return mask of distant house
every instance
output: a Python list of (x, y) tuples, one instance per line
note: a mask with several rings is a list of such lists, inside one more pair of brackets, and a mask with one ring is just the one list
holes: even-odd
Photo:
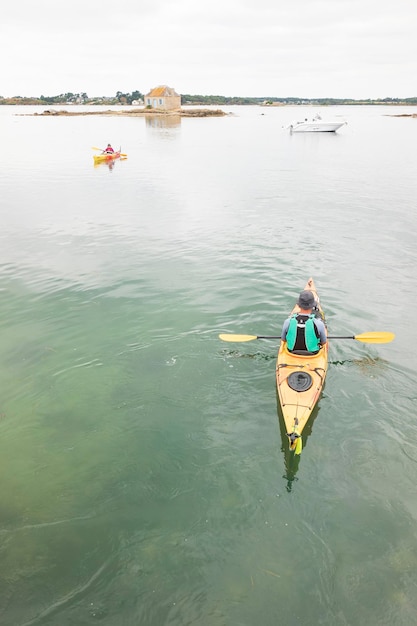
[(181, 96), (176, 93), (174, 89), (164, 85), (155, 88), (145, 95), (144, 100), (144, 105), (155, 109), (170, 110), (176, 110), (181, 108)]

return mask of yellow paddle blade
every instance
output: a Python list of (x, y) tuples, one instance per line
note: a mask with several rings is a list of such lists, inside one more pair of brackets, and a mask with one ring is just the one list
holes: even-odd
[(390, 332), (379, 332), (375, 331), (373, 332), (369, 332), (357, 335), (354, 336), (354, 339), (362, 342), (369, 343), (389, 343), (395, 338), (395, 334)]
[(92, 147), (91, 149), (95, 150), (104, 151), (100, 148), (96, 147)]
[(300, 455), (302, 451), (302, 438), (300, 435), (297, 439), (297, 440), (295, 448), (295, 455)]
[(257, 336), (253, 335), (248, 335), (228, 334), (219, 334), (219, 338), (224, 341), (231, 342), (245, 342), (254, 340), (258, 338)]

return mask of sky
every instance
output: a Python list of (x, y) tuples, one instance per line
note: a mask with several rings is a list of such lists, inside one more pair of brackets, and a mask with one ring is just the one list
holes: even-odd
[(192, 0), (74, 0), (65, 4), (54, 0), (4, 0), (1, 11), (0, 32), (2, 55), (0, 70), (0, 97), (52, 95), (86, 92), (89, 97), (116, 95), (117, 91), (131, 93), (137, 90), (145, 94), (158, 85), (168, 85), (181, 94), (253, 97), (358, 98), (417, 97), (417, 0), (212, 0), (208, 2)]

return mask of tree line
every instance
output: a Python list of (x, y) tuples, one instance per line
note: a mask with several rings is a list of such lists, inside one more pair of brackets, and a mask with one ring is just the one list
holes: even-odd
[(417, 97), (403, 98), (365, 99), (358, 100), (346, 98), (342, 99), (330, 98), (319, 98), (311, 99), (296, 97), (233, 97), (193, 95), (185, 94), (180, 96), (182, 104), (205, 105), (248, 105), (252, 104), (275, 105), (306, 105), (311, 104), (323, 106), (330, 105), (368, 104), (404, 104), (417, 105)]
[[(228, 106), (235, 105), (268, 105), (272, 106), (287, 105), (307, 105), (311, 104), (319, 106), (342, 105), (368, 105), (372, 104), (417, 105), (417, 97), (403, 98), (363, 99), (357, 100), (353, 99), (321, 98), (310, 99), (295, 97), (242, 97), (234, 96), (230, 97), (217, 95), (203, 95), (181, 94), (181, 105), (204, 105)], [(69, 92), (53, 96), (41, 95), (37, 97), (15, 96), (11, 98), (0, 97), (0, 104), (15, 105), (29, 104), (36, 105), (86, 104), (91, 105), (130, 105), (134, 103), (143, 104), (144, 95), (141, 91), (136, 90), (129, 93), (125, 93), (118, 90), (114, 96), (89, 97), (86, 92), (75, 93)]]
[(131, 105), (134, 101), (143, 102), (143, 95), (140, 91), (136, 90), (128, 94), (117, 90), (116, 96), (102, 96), (90, 98), (85, 92), (75, 93), (69, 92), (62, 94), (52, 96), (42, 95), (38, 97), (15, 96), (11, 98), (4, 98), (0, 96), (0, 104), (37, 104), (41, 105), (84, 104), (104, 104), (108, 105), (112, 104)]

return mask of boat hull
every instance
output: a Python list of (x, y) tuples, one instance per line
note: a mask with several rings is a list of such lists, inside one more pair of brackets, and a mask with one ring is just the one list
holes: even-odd
[(340, 128), (345, 125), (345, 122), (316, 122), (302, 122), (298, 124), (291, 125), (290, 128), (291, 133), (312, 132), (336, 132)]
[[(279, 400), (287, 434), (289, 441), (290, 449), (296, 449), (297, 442), (310, 416), (320, 397), (324, 384), (328, 366), (328, 343), (321, 347), (317, 354), (307, 355), (297, 355), (288, 351), (286, 342), (281, 341), (278, 353), (276, 369), (276, 380)], [(311, 277), (303, 289), (312, 291), (317, 302), (319, 313), (324, 316), (313, 279)], [(290, 314), (297, 313), (300, 309), (296, 304)]]

